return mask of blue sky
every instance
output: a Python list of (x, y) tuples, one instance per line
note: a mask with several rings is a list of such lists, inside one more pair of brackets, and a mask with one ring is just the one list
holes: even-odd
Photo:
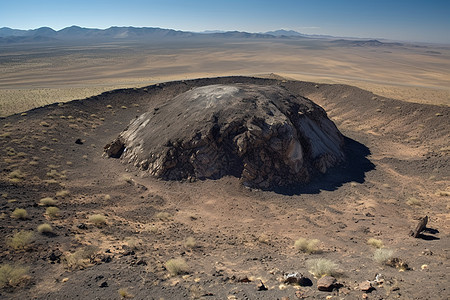
[(450, 0), (308, 0), (279, 0), (275, 1), (255, 0), (232, 0), (224, 1), (206, 0), (162, 0), (158, 1), (130, 0), (121, 1), (113, 0), (88, 1), (84, 0), (0, 0), (0, 27), (8, 27), (20, 29), (31, 29), (48, 26), (57, 30), (72, 25), (85, 27), (106, 28), (113, 26), (158, 27), (193, 31), (214, 30), (235, 30), (253, 32), (261, 32), (279, 29), (290, 29), (309, 34), (328, 34), (338, 36), (377, 38), (385, 38), (397, 40), (450, 43)]

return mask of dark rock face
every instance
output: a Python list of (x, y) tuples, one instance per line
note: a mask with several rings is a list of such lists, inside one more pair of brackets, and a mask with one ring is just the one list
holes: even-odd
[(106, 155), (112, 157), (120, 157), (123, 161), (131, 163), (157, 177), (168, 180), (178, 180), (190, 178), (206, 179), (216, 179), (226, 175), (231, 175), (240, 177), (244, 185), (265, 189), (273, 187), (307, 182), (314, 173), (324, 172), (344, 159), (343, 148), (343, 137), (334, 124), (328, 119), (324, 110), (306, 98), (297, 98), (279, 86), (235, 85), (214, 85), (197, 88), (177, 96), (153, 111), (147, 112), (132, 121), (116, 140), (105, 146)]

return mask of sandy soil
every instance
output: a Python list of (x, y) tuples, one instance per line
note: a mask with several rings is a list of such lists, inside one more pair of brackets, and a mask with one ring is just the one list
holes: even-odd
[[(450, 235), (449, 208), (450, 177), (448, 139), (450, 135), (448, 120), (450, 111), (449, 107), (411, 103), (385, 98), (355, 87), (284, 80), (231, 77), (167, 83), (138, 89), (118, 90), (83, 100), (51, 105), (0, 120), (2, 159), (0, 163), (1, 217), (2, 241), (19, 229), (33, 231), (36, 238), (25, 250), (15, 250), (1, 243), (0, 262), (28, 266), (30, 278), (17, 287), (2, 290), (0, 296), (7, 299), (120, 299), (119, 290), (124, 289), (136, 299), (281, 299), (285, 297), (315, 299), (439, 299), (448, 298), (449, 239)], [(194, 182), (169, 182), (156, 180), (115, 159), (102, 158), (103, 146), (118, 135), (137, 114), (152, 109), (169, 98), (196, 86), (234, 82), (283, 85), (294, 94), (308, 97), (323, 107), (347, 138), (347, 162), (309, 184), (287, 190), (266, 192), (244, 188), (234, 177)], [(342, 286), (332, 292), (317, 291), (317, 280), (308, 270), (307, 261), (324, 257), (338, 264), (337, 280)], [(379, 239), (411, 268), (405, 271), (373, 261), (374, 248), (366, 243), (369, 238)], [(89, 262), (70, 268), (64, 258), (89, 245), (94, 245)], [(310, 288), (282, 284), (284, 272), (299, 272), (313, 280)], [(307, 254), (294, 250), (294, 242), (301, 237), (319, 240), (320, 253)], [(170, 276), (164, 264), (171, 258), (183, 258), (190, 267), (186, 275)], [(38, 202), (43, 196), (56, 198), (61, 212), (59, 217), (50, 219)], [(418, 219), (426, 215), (430, 217), (428, 228), (419, 239), (410, 237), (408, 232), (415, 227)], [(377, 273), (385, 279), (366, 295), (358, 287), (359, 283), (374, 279)], [(41, 235), (35, 229), (43, 222), (52, 224), (54, 235)], [(106, 224), (97, 228), (89, 218), (93, 213), (106, 215)], [(9, 217), (17, 207), (26, 209), (30, 218), (23, 220)], [(196, 247), (185, 246), (187, 237), (195, 238)], [(15, 170), (20, 170), (23, 178), (12, 180)], [(61, 189), (70, 191), (67, 196), (55, 196)], [(269, 290), (257, 291), (261, 280)], [(239, 282), (246, 277), (249, 282)]]
[(161, 82), (207, 77), (241, 75), (251, 76), (272, 73), (298, 80), (326, 83), (342, 83), (360, 87), (384, 96), (411, 102), (450, 105), (450, 47), (434, 45), (406, 45), (385, 44), (381, 46), (363, 46), (343, 45), (324, 40), (291, 40), (214, 39), (146, 44), (127, 43), (86, 45), (42, 45), (0, 46), (0, 116), (4, 116), (54, 102), (63, 102), (95, 95), (108, 90), (126, 87), (133, 88)]

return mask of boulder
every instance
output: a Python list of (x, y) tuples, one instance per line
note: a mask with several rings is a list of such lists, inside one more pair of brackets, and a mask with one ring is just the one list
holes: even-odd
[(132, 164), (156, 177), (167, 180), (198, 179), (217, 179), (227, 175), (238, 176), (244, 185), (262, 189), (308, 182), (314, 174), (323, 173), (344, 160), (343, 137), (333, 122), (329, 120), (324, 110), (306, 98), (295, 96), (282, 87), (236, 84), (232, 85), (214, 85), (196, 88), (168, 100), (161, 106), (144, 113), (131, 122), (127, 128), (114, 140), (105, 147), (105, 154), (110, 157), (120, 158), (124, 162)]
[(336, 286), (337, 282), (335, 278), (332, 276), (324, 276), (317, 281), (317, 287), (319, 291), (327, 291), (331, 292)]

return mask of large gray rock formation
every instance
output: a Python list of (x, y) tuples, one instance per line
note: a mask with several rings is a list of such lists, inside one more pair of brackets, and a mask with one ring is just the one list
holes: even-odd
[(275, 187), (307, 182), (313, 174), (324, 171), (344, 160), (343, 145), (343, 137), (332, 121), (328, 119), (324, 110), (309, 100), (293, 96), (286, 90), (280, 87), (234, 84), (236, 85), (214, 85), (196, 88), (170, 99), (163, 105), (143, 114), (131, 122), (116, 140), (105, 146), (105, 154), (111, 157), (117, 157), (142, 169), (157, 177), (168, 180), (177, 180), (189, 178), (216, 179), (226, 175), (239, 176), (245, 185), (264, 189)]

